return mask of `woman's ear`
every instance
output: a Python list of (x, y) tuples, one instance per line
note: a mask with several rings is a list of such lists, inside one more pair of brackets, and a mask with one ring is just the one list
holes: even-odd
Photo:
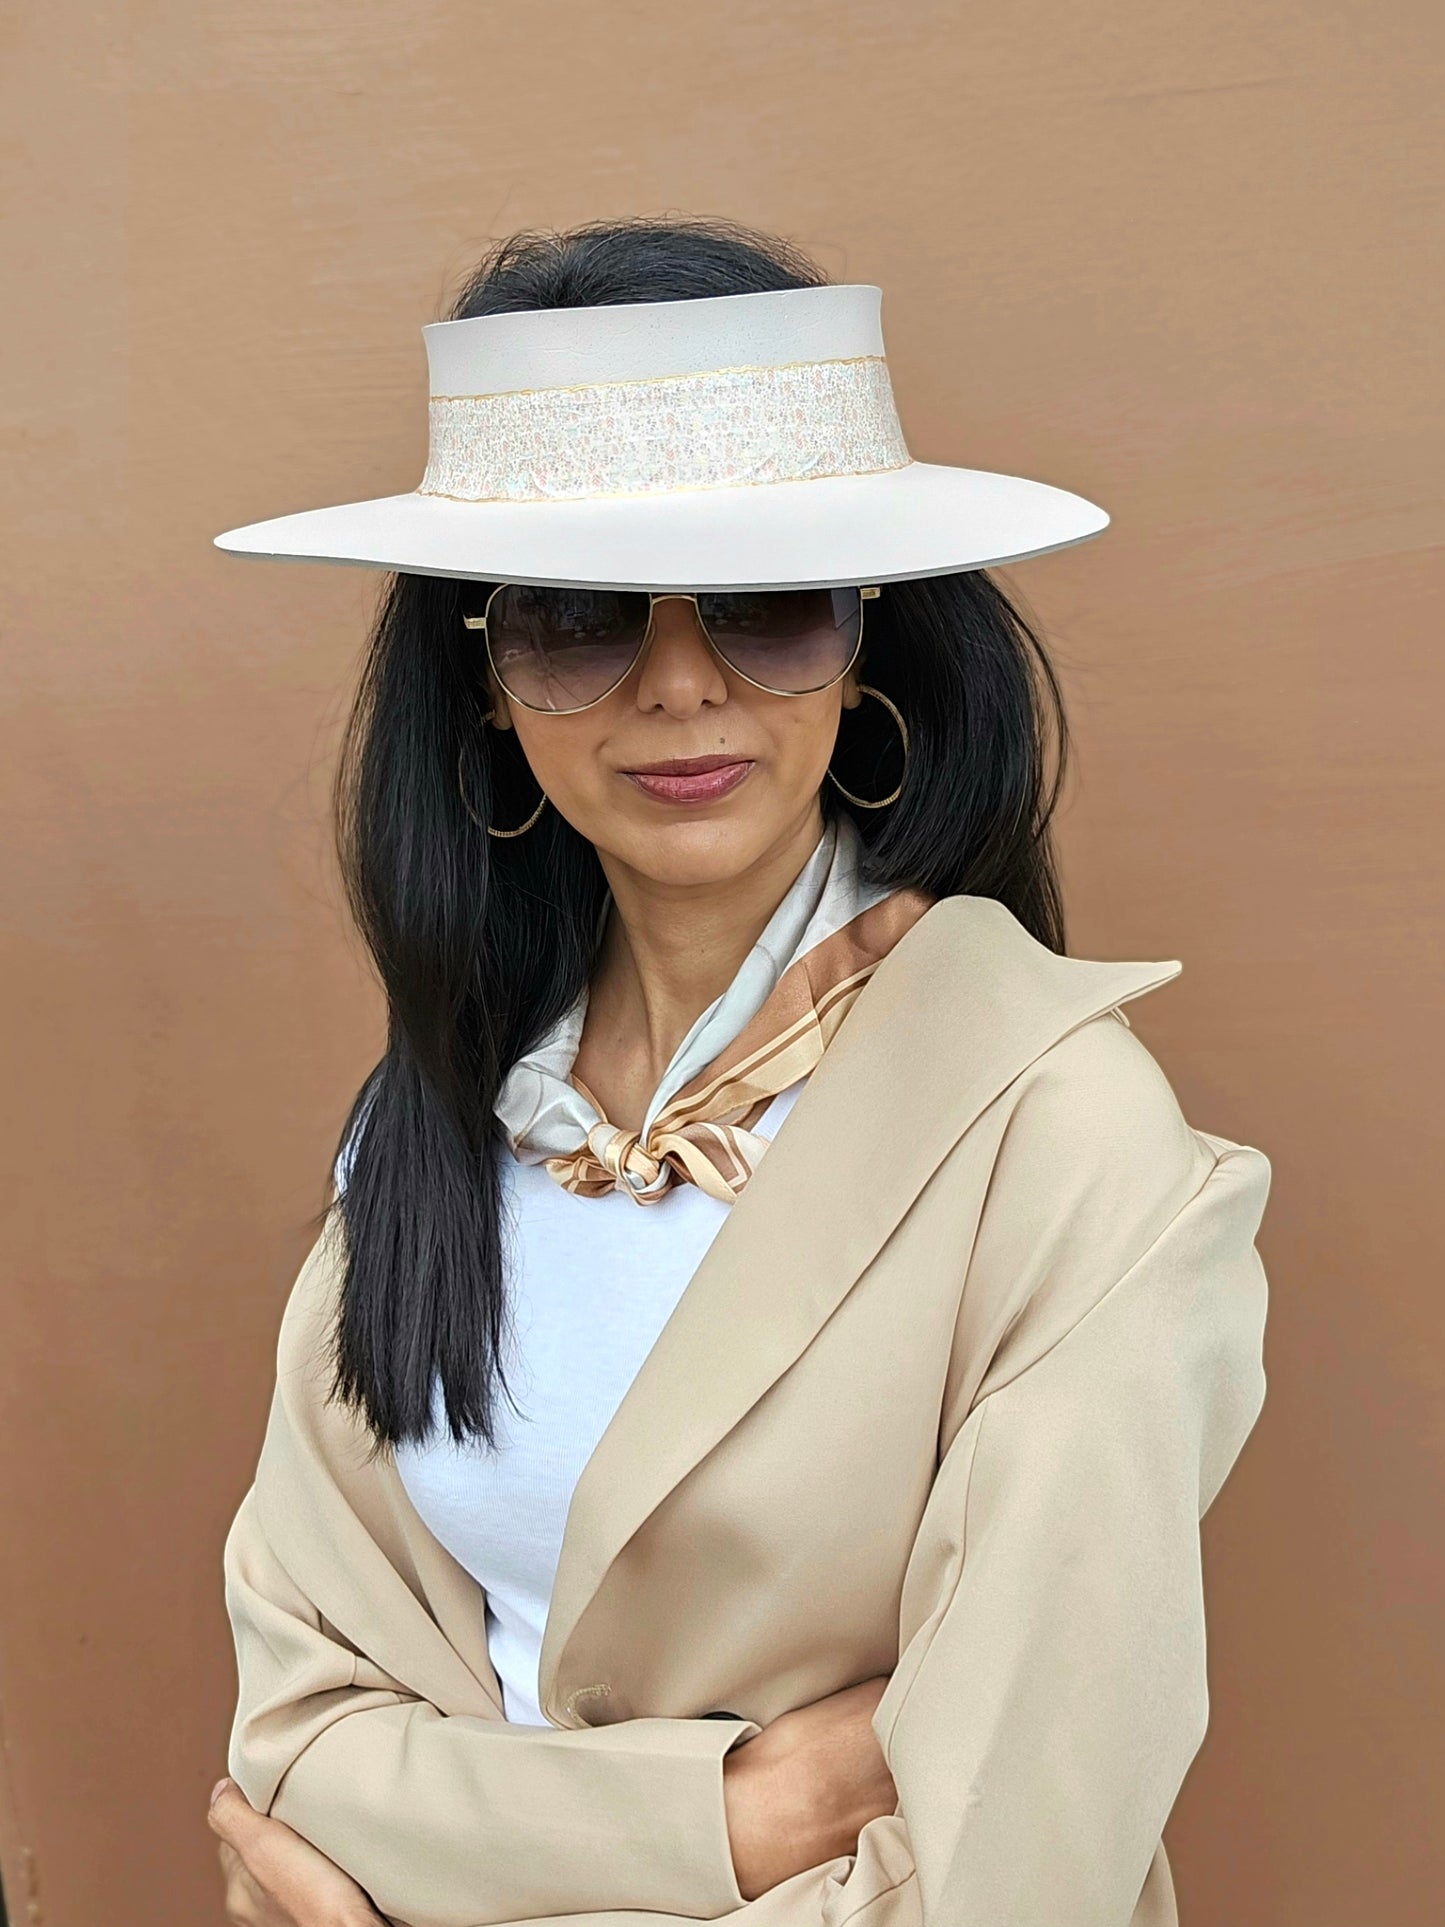
[(493, 726), (499, 729), (512, 729), (513, 725), (508, 698), (489, 671), (487, 681), (491, 705), (491, 721)]
[(850, 709), (858, 707), (863, 699), (859, 686), (862, 665), (860, 661), (851, 666), (842, 681), (842, 707)]

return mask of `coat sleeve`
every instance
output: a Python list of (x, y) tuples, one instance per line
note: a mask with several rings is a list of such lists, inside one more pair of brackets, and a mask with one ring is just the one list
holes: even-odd
[(897, 1811), (864, 1828), (853, 1869), (830, 1907), (830, 1927), (867, 1908), (870, 1927), (1119, 1927), (1177, 1918), (1160, 1835), (1206, 1727), (1208, 1702), (1200, 1524), (1262, 1409), (1266, 1281), (1254, 1241), (1271, 1173), (1261, 1152), (1188, 1129), (1154, 1060), (1124, 1031), (1097, 1031), (1073, 1057), (1112, 1065), (1105, 1082), (1046, 1085), (1017, 1120), (1023, 1147), (1006, 1145), (964, 1289), (1001, 1330), (944, 1453), (906, 1575), (900, 1661), (873, 1722), (900, 1794)]
[[(445, 1713), (370, 1658), (365, 1626), (352, 1626), (359, 1644), (344, 1636), (295, 1577), (265, 1524), (280, 1505), (294, 1535), (296, 1510), (323, 1488), (329, 1521), (350, 1518), (341, 1447), (327, 1433), (343, 1422), (318, 1394), (304, 1392), (326, 1303), (317, 1304), (318, 1245), (289, 1305), (278, 1360), (278, 1385), (257, 1478), (234, 1516), (223, 1554), (225, 1597), (237, 1657), (238, 1691), (227, 1769), (255, 1808), (290, 1825), (365, 1888), (377, 1908), (400, 1927), (478, 1927), (593, 1911), (642, 1910), (707, 1919), (741, 1907), (726, 1823), (721, 1760), (732, 1745), (761, 1731), (745, 1718), (644, 1718), (593, 1728), (536, 1727), (481, 1713)], [(365, 1533), (348, 1538), (326, 1535), (326, 1560), (378, 1559)], [(416, 1638), (446, 1644), (411, 1593), (397, 1610), (416, 1611)], [(377, 1584), (407, 1590), (399, 1573), (367, 1567)], [(271, 1468), (269, 1502), (260, 1488)]]

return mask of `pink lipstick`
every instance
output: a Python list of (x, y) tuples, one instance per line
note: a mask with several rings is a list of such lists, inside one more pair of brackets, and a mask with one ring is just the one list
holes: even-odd
[(753, 760), (718, 754), (665, 760), (621, 771), (646, 794), (660, 800), (672, 802), (708, 802), (726, 794), (742, 782), (753, 766)]

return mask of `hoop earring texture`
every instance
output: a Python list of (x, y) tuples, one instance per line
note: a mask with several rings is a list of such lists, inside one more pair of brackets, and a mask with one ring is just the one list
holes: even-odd
[[(464, 743), (459, 751), (457, 770), (458, 790), (466, 812), (478, 826), (484, 828), (489, 836), (500, 839), (513, 838), (524, 834), (534, 826), (545, 808), (548, 799), (544, 791), (533, 813), (519, 828), (508, 830), (497, 829), (485, 822), (473, 807), (467, 794), (465, 778), (465, 762), (466, 748)], [(493, 721), (495, 711), (489, 710), (483, 718), (484, 724)]]
[(903, 767), (897, 787), (889, 796), (873, 802), (855, 796), (842, 785), (829, 767), (826, 774), (848, 801), (861, 808), (872, 809), (885, 807), (894, 803), (900, 795), (907, 772), (910, 750), (910, 740), (907, 725), (899, 709), (883, 691), (859, 682), (858, 687), (861, 694), (875, 697), (891, 714), (898, 727), (903, 747)]

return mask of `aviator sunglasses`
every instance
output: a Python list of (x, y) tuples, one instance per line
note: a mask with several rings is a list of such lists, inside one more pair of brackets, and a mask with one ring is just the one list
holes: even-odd
[(713, 652), (745, 681), (771, 694), (801, 695), (824, 690), (840, 679), (856, 660), (861, 645), (864, 601), (879, 596), (878, 586), (744, 591), (658, 592), (500, 584), (491, 591), (481, 614), (462, 617), (467, 630), (483, 632), (494, 675), (509, 697), (527, 709), (554, 714), (574, 713), (596, 704), (618, 687), (639, 659), (651, 635), (655, 602), (677, 594), (691, 602)]

